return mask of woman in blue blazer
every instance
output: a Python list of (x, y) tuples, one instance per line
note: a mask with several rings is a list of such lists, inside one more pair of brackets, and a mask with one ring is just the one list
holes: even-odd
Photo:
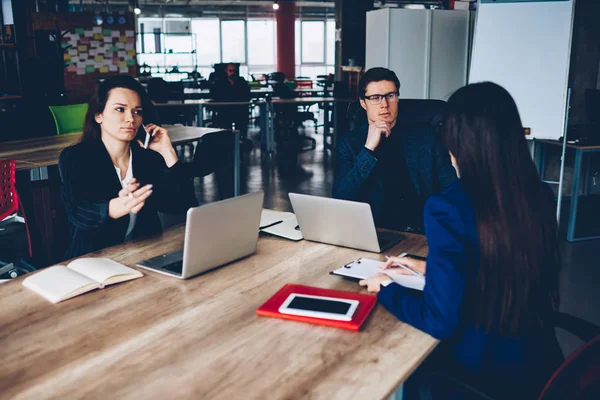
[[(441, 347), (418, 376), (435, 369), (460, 377), (492, 393), (520, 398), (535, 398), (540, 393), (544, 383), (561, 362), (562, 355), (554, 334), (551, 317), (558, 306), (558, 284), (559, 264), (557, 226), (552, 195), (541, 181), (529, 152), (517, 107), (509, 93), (498, 85), (488, 82), (469, 85), (460, 89), (450, 98), (441, 134), (460, 179), (440, 194), (431, 196), (424, 207), (424, 222), (429, 251), (426, 263), (411, 259), (392, 258), (381, 268), (394, 268), (394, 272), (403, 273), (403, 269), (393, 267), (397, 264), (405, 264), (426, 274), (426, 284), (422, 296), (413, 296), (410, 290), (390, 281), (387, 275), (381, 274), (359, 283), (372, 292), (377, 292), (380, 303), (401, 320), (441, 340)], [(442, 398), (452, 398), (446, 390)]]
[(59, 159), (59, 170), (61, 178), (61, 192), (73, 236), (66, 257), (71, 258), (142, 236), (152, 235), (162, 231), (157, 212), (184, 213), (196, 204), (192, 181), (186, 166), (179, 162), (170, 140), (166, 129), (153, 124), (146, 124), (146, 130), (153, 136), (147, 149), (136, 137), (142, 123), (143, 113), (151, 111), (152, 105), (140, 83), (129, 76), (114, 76), (103, 81), (90, 101), (84, 124), (84, 131), (79, 143), (64, 150)]

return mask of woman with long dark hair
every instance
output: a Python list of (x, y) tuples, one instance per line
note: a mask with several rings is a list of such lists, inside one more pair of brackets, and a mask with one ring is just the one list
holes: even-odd
[[(426, 263), (411, 259), (392, 258), (381, 268), (392, 268), (397, 264), (407, 265), (426, 274), (426, 284), (422, 297), (411, 296), (405, 288), (389, 281), (389, 277), (381, 274), (360, 283), (377, 293), (379, 301), (398, 318), (443, 341), (438, 356), (438, 365), (444, 354), (446, 371), (454, 373), (459, 371), (492, 392), (528, 398), (536, 397), (562, 357), (553, 330), (552, 317), (558, 306), (558, 284), (559, 264), (557, 226), (551, 192), (541, 180), (529, 153), (520, 117), (515, 102), (507, 91), (496, 84), (486, 82), (466, 86), (455, 92), (448, 102), (448, 109), (441, 132), (443, 142), (449, 151), (460, 179), (440, 194), (430, 197), (426, 203), (424, 220), (429, 252)], [(396, 273), (404, 273), (403, 269), (395, 268)]]
[(61, 177), (61, 196), (64, 202), (73, 236), (66, 258), (71, 258), (132, 239), (161, 232), (161, 226), (157, 212), (184, 213), (188, 208), (197, 205), (188, 169), (179, 162), (168, 135), (167, 130), (146, 120), (145, 130), (153, 137), (146, 149), (136, 137), (144, 119), (143, 115), (152, 111), (152, 105), (140, 83), (130, 76), (115, 76), (102, 81), (90, 101), (84, 124), (84, 130), (79, 143), (64, 150), (59, 158), (59, 169)]

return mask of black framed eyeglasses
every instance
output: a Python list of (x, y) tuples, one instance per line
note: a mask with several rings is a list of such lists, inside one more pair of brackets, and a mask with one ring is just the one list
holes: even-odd
[(388, 103), (395, 102), (397, 102), (399, 98), (399, 93), (397, 92), (391, 92), (383, 95), (381, 94), (376, 94), (368, 96), (364, 96), (364, 98), (368, 100), (371, 105), (379, 105), (382, 101), (384, 97), (386, 99)]

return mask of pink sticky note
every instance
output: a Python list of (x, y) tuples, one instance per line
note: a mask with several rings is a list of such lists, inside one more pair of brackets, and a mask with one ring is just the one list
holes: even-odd
[(74, 64), (71, 65), (67, 67), (67, 71), (73, 73), (77, 72), (77, 66)]
[(84, 45), (89, 45), (90, 43), (90, 39), (88, 38), (80, 38), (79, 40), (79, 44)]
[(127, 37), (126, 42), (128, 44), (134, 44), (134, 38), (132, 37)]

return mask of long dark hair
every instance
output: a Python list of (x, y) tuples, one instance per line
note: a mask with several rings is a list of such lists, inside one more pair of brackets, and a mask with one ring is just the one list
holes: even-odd
[(100, 139), (101, 135), (101, 130), (100, 126), (95, 119), (96, 114), (103, 112), (105, 107), (111, 90), (117, 88), (122, 88), (129, 89), (137, 93), (141, 100), (144, 118), (144, 124), (156, 119), (154, 113), (154, 107), (142, 85), (132, 77), (128, 75), (118, 75), (106, 79), (99, 84), (95, 92), (92, 96), (88, 104), (88, 110), (85, 117), (83, 131), (80, 142), (92, 142)]
[(489, 82), (468, 85), (458, 90), (450, 97), (442, 131), (442, 140), (450, 152), (455, 156), (462, 184), (471, 199), (477, 218), (480, 252), (480, 265), (477, 285), (471, 291), (470, 308), (474, 321), (488, 330), (494, 328), (508, 335), (518, 335), (544, 326), (558, 306), (558, 285), (559, 263), (557, 225), (552, 197), (549, 189), (541, 180), (529, 152), (517, 106), (509, 93), (499, 85)]

